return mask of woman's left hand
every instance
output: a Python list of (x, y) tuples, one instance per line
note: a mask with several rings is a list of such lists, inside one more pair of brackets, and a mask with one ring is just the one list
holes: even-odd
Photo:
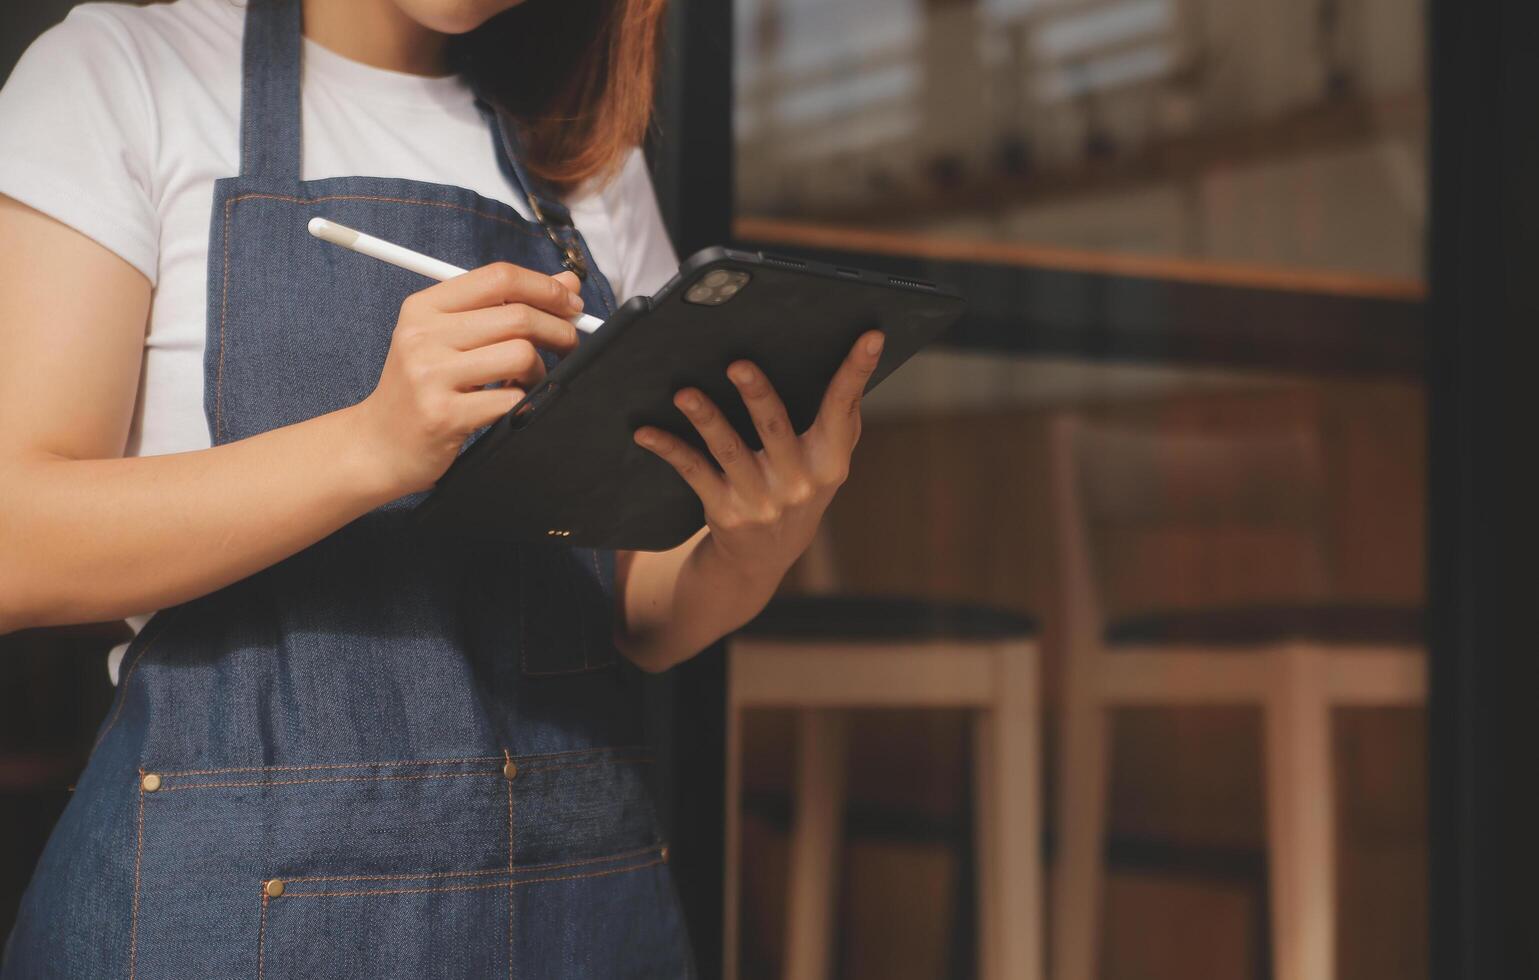
[(635, 431), (634, 439), (673, 467), (701, 499), (714, 550), (741, 574), (753, 580), (777, 582), (811, 542), (822, 515), (836, 491), (847, 477), (851, 455), (861, 432), (860, 406), (865, 387), (877, 365), (884, 337), (874, 329), (859, 337), (827, 388), (814, 424), (800, 437), (794, 432), (783, 404), (764, 373), (749, 361), (733, 361), (726, 372), (746, 404), (764, 448), (752, 452), (718, 409), (699, 389), (685, 388), (676, 393), (673, 401), (699, 432), (719, 468), (683, 440), (648, 425)]

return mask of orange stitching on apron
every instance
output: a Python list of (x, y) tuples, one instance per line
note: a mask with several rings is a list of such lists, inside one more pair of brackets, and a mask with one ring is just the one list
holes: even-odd
[[(620, 861), (656, 852), (659, 856), (645, 863), (576, 874), (543, 876), (473, 885), (421, 888), (342, 891), (286, 892), (285, 899), (308, 897), (368, 897), (381, 895), (463, 892), (508, 888), (509, 913), (508, 956), (510, 976), (513, 970), (513, 946), (512, 915), (514, 887), (520, 885), (601, 877), (641, 870), (663, 863), (659, 844), (602, 857), (536, 866), (529, 870), (548, 871), (608, 861)], [(377, 878), (399, 880), (462, 876), (478, 874), (512, 874), (511, 865), (508, 873), (500, 869), (482, 872), (451, 872), (435, 875), (330, 877), (320, 878), (286, 878), (286, 882), (346, 880), (373, 880)], [(259, 929), (258, 980), (262, 980), (265, 958), (265, 923), (269, 898), (264, 887)]]
[[(511, 864), (508, 870), (501, 868), (467, 871), (423, 873), (338, 876), (280, 877), (287, 884), (306, 882), (354, 881), (404, 881), (506, 874), (513, 869)], [(523, 870), (543, 872), (638, 857), (658, 850), (660, 845), (654, 844), (648, 846), (598, 857), (531, 866)]]
[(342, 783), (388, 781), (405, 781), (483, 776), (501, 776), (499, 771), (474, 771), (461, 773), (425, 774), (404, 776), (334, 777), (310, 779), (211, 783), (194, 784), (181, 786), (162, 786), (160, 792), (197, 790), (215, 788), (259, 787), (325, 783)]
[[(660, 857), (647, 863), (631, 866), (581, 874), (537, 878), (520, 881), (495, 882), (481, 885), (371, 891), (335, 892), (302, 892), (285, 895), (285, 901), (306, 897), (370, 897), (380, 895), (461, 892), (485, 890), (493, 888), (508, 888), (510, 899), (516, 885), (600, 877), (640, 870), (662, 863)], [(265, 957), (265, 920), (269, 900), (264, 892), (262, 902), (261, 925), (259, 929), (258, 980), (261, 980)], [(512, 968), (510, 931), (509, 950), (510, 972)]]
[[(514, 823), (513, 782), (512, 778), (507, 778), (508, 830), (508, 871), (512, 873), (514, 866)], [(504, 748), (504, 757), (508, 765), (512, 765), (512, 758), (508, 750)]]
[(303, 197), (265, 192), (251, 192), (230, 197), (229, 203), (252, 199), (267, 199), (299, 204), (308, 204), (335, 201), (366, 201), (436, 207), (468, 213), (507, 225), (531, 237), (544, 240), (544, 234), (531, 231), (526, 220), (521, 215), (516, 219), (449, 202), (433, 201), (377, 195), (358, 195), (340, 194), (311, 197)]
[(144, 818), (144, 794), (143, 779), (144, 771), (140, 769), (139, 799), (138, 808), (138, 823), (135, 864), (135, 881), (131, 917), (130, 961), (129, 980), (134, 980), (136, 966), (137, 920), (139, 905)]
[[(488, 762), (508, 757), (505, 749), (504, 756), (480, 756), (423, 760), (409, 760), (238, 767), (175, 771), (163, 769), (155, 769), (163, 778), (243, 772), (267, 772), (294, 771), (447, 764), (466, 762)], [(610, 748), (584, 748), (512, 757), (516, 761), (525, 760), (539, 762), (578, 755), (603, 754), (610, 758), (635, 748), (630, 746), (618, 746)], [(538, 767), (542, 769), (561, 768), (563, 764)]]
[(375, 767), (447, 764), (465, 762), (484, 762), (498, 760), (498, 756), (476, 756), (470, 757), (437, 759), (321, 764), (290, 765), (257, 767), (237, 767), (180, 771), (157, 770), (163, 777), (205, 775), (239, 772), (279, 771), (291, 771)]
[[(501, 771), (477, 771), (461, 773), (440, 773), (396, 776), (360, 776), (316, 778), (312, 779), (198, 783), (180, 786), (162, 786), (161, 792), (186, 791), (219, 788), (261, 787), (309, 784), (370, 782), (381, 781), (404, 781), (472, 777), (501, 776)], [(654, 758), (639, 757), (635, 758), (612, 758), (600, 762), (521, 768), (521, 772), (532, 773), (566, 769), (577, 769), (616, 764), (648, 764), (654, 762)]]
[(264, 886), (263, 890), (259, 929), (258, 952), (258, 969), (257, 980), (262, 980), (264, 967), (265, 939), (265, 923), (269, 899)]
[[(182, 769), (175, 771), (168, 769), (154, 769), (161, 775), (218, 775), (222, 772), (285, 772), (303, 769), (357, 769), (369, 767), (380, 768), (387, 766), (443, 766), (458, 762), (493, 762), (504, 755), (463, 755), (458, 758), (403, 758), (394, 762), (327, 762), (307, 763), (301, 766), (233, 766), (227, 769)], [(547, 758), (561, 758), (567, 755), (588, 755), (594, 752), (622, 752), (632, 746), (614, 746), (614, 748), (580, 749), (565, 749), (559, 752), (537, 752), (533, 755), (514, 755), (514, 760), (528, 760), (532, 762), (541, 762)]]
[[(508, 888), (508, 980), (512, 980), (512, 888)], [(512, 785), (508, 785), (508, 792), (510, 798), (512, 794)]]
[(322, 891), (285, 894), (284, 900), (312, 897), (368, 897), (381, 895), (465, 892), (504, 887), (514, 887), (531, 884), (601, 877), (644, 869), (664, 863), (660, 857), (648, 862), (619, 868), (568, 875), (531, 878), (521, 880), (462, 886), (447, 886), (434, 888), (390, 889), (359, 891)]

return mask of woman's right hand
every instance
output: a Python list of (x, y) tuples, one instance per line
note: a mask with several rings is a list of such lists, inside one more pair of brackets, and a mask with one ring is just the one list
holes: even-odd
[(107, 248), (61, 222), (0, 194), (0, 633), (30, 627), (102, 622), (187, 602), (268, 568), (403, 494), (431, 486), (453, 460), (465, 436), (515, 405), (521, 391), (478, 387), (505, 378), (521, 389), (544, 374), (534, 349), (571, 350), (576, 340), (566, 296), (578, 285), (571, 275), (551, 277), (508, 265), (489, 265), (413, 295), (403, 306), (377, 387), (369, 396), (345, 408), (204, 449), (121, 458), (134, 412), (153, 288), (145, 275)]
[[(505, 415), (546, 372), (538, 348), (567, 353), (577, 345), (577, 329), (565, 318), (582, 310), (577, 277), (569, 271), (552, 277), (504, 261), (481, 267), (408, 296), (402, 305), (381, 376), (374, 392), (353, 408), (362, 440), (381, 465), (389, 486), (401, 495), (431, 488), (454, 460), (471, 432)], [(508, 382), (504, 387), (486, 389), (481, 386), (498, 381)]]

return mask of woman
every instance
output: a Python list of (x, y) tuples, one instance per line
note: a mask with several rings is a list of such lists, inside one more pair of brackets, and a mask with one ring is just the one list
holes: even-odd
[[(403, 519), (475, 432), (504, 414), (578, 338), (566, 317), (580, 308), (605, 317), (626, 294), (655, 290), (674, 267), (638, 150), (650, 97), (660, 0), (303, 0), (180, 0), (141, 8), (90, 3), (34, 44), (0, 94), (0, 507), (0, 629), (109, 620), (157, 609), (122, 654), (115, 703), (27, 892), (2, 971), (8, 977), (356, 976), (682, 976), (693, 969), (646, 786), (647, 750), (639, 744), (639, 671), (665, 669), (754, 616), (807, 542), (847, 468), (881, 334), (862, 336), (831, 386), (815, 426), (797, 437), (767, 379), (747, 362), (728, 368), (766, 445), (751, 453), (698, 390), (675, 397), (716, 459), (652, 428), (635, 439), (673, 465), (704, 502), (708, 526), (672, 552), (610, 554), (551, 544), (516, 548), (452, 544), (415, 533)], [(319, 213), (473, 270), (440, 285), (306, 238), (305, 222)]]

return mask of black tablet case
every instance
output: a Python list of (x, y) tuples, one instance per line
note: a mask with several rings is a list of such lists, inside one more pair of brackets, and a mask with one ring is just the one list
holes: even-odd
[[(951, 325), (962, 313), (962, 299), (929, 283), (791, 258), (715, 247), (694, 254), (655, 297), (634, 297), (549, 373), (510, 414), (484, 431), (463, 451), (414, 514), (426, 527), (483, 541), (557, 540), (588, 547), (660, 551), (680, 544), (704, 524), (699, 497), (665, 462), (633, 442), (634, 429), (648, 423), (674, 433), (703, 450), (699, 435), (672, 403), (673, 392), (690, 385), (705, 391), (754, 450), (762, 445), (725, 368), (742, 357), (761, 366), (785, 403), (794, 428), (801, 434), (813, 423), (829, 381), (859, 335), (874, 326), (884, 330), (886, 344), (868, 390)], [(744, 270), (752, 277), (734, 297), (718, 306), (685, 301), (689, 286), (717, 268)]]

